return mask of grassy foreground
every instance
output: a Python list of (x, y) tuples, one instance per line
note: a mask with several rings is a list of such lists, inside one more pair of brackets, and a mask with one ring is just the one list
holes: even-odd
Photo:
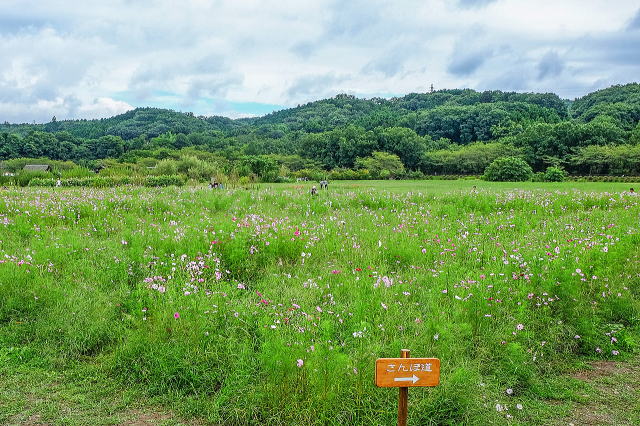
[[(414, 356), (432, 356), (442, 359), (442, 384), (439, 388), (410, 390), (410, 423), (542, 423), (564, 409), (545, 401), (577, 399), (576, 389), (559, 374), (584, 359), (622, 359), (637, 350), (640, 320), (640, 198), (623, 193), (629, 185), (588, 183), (544, 184), (493, 184), (476, 181), (343, 182), (311, 198), (308, 185), (271, 185), (252, 190), (215, 191), (195, 188), (27, 189), (2, 191), (0, 205), (0, 374), (4, 384), (48, 374), (86, 390), (102, 385), (127, 396), (114, 407), (142, 398), (212, 423), (241, 424), (393, 424), (397, 391), (373, 387), (373, 368), (376, 357), (396, 356), (406, 346)], [(30, 402), (23, 396), (23, 405), (0, 404), (0, 422), (8, 422)], [(103, 423), (118, 422), (109, 418), (117, 408), (106, 408)], [(69, 422), (85, 424), (85, 416)], [(60, 418), (54, 409), (49, 419)]]

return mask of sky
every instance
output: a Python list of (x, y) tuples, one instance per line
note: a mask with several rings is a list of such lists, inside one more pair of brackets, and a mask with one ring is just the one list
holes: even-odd
[(494, 89), (525, 92), (552, 92), (570, 100), (607, 86), (640, 80), (640, 1), (631, 0), (263, 0), (0, 0), (0, 122), (47, 122), (51, 120), (110, 117), (136, 107), (153, 106), (204, 115), (223, 115), (233, 118), (255, 116), (344, 93), (365, 97), (394, 97), (409, 93), (448, 88)]

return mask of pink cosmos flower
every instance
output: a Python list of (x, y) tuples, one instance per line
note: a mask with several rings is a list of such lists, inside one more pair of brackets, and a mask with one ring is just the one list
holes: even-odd
[(175, 319), (179, 319), (180, 318), (180, 314), (177, 312), (175, 312), (173, 316), (174, 316)]
[(302, 359), (298, 359), (296, 364), (298, 368), (300, 368), (304, 365), (304, 361)]

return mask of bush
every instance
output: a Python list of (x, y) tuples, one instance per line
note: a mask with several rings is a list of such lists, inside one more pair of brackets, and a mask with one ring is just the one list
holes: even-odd
[(37, 186), (46, 187), (54, 187), (56, 182), (56, 180), (52, 178), (34, 178), (29, 181), (28, 186), (31, 187)]
[(178, 166), (176, 161), (169, 159), (164, 159), (157, 163), (153, 171), (155, 175), (176, 175), (178, 172)]
[(28, 186), (31, 180), (38, 178), (41, 179), (46, 179), (53, 178), (53, 174), (49, 172), (39, 171), (23, 171), (13, 178), (15, 182), (19, 186), (24, 187)]
[(545, 172), (540, 172), (542, 171), (534, 173), (532, 180), (534, 182), (542, 182), (546, 181), (545, 176)]
[(318, 181), (324, 179), (327, 173), (326, 171), (318, 169), (302, 169), (293, 173), (293, 178), (306, 178), (313, 181)]
[(165, 175), (161, 176), (148, 176), (144, 182), (144, 186), (151, 187), (181, 186), (183, 186), (185, 182), (181, 176), (177, 175)]
[[(121, 186), (126, 185), (141, 185), (145, 184), (144, 178), (127, 176), (115, 177), (109, 176), (105, 177), (101, 176), (94, 176), (96, 177), (60, 179), (60, 182), (62, 187), (89, 187), (104, 188)], [(56, 179), (52, 178), (35, 178), (30, 180), (28, 185), (32, 187), (36, 186), (53, 187), (56, 183)], [(164, 185), (146, 185), (149, 186), (166, 186)]]
[(526, 161), (518, 157), (502, 157), (493, 161), (485, 170), (483, 178), (488, 181), (527, 181), (532, 179), (533, 175), (533, 170)]
[(562, 169), (558, 167), (548, 167), (545, 172), (544, 175), (544, 181), (549, 182), (562, 182), (564, 181), (566, 176), (566, 172)]
[(65, 179), (74, 178), (83, 178), (90, 177), (94, 174), (87, 168), (83, 167), (77, 167), (70, 169), (61, 171), (61, 178)]
[(418, 170), (413, 170), (409, 172), (408, 172), (406, 176), (407, 179), (416, 180), (420, 180), (425, 178), (425, 177), (424, 173)]

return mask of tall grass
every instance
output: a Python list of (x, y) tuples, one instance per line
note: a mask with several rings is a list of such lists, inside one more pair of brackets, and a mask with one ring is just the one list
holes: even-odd
[(50, 190), (38, 188), (4, 190), (0, 208), (0, 348), (20, 348), (20, 356), (4, 357), (15, 363), (65, 367), (90, 360), (119, 381), (211, 421), (235, 424), (393, 424), (396, 392), (373, 387), (373, 368), (376, 357), (396, 356), (401, 348), (410, 348), (414, 356), (433, 356), (442, 359), (442, 387), (411, 390), (410, 415), (414, 424), (500, 421), (508, 412), (495, 410), (496, 405), (511, 407), (507, 414), (526, 424), (531, 413), (515, 404), (552, 394), (548, 382), (577, 357), (619, 359), (637, 349), (640, 314), (638, 197), (622, 194), (623, 188), (594, 184), (511, 185), (476, 182), (353, 182), (336, 185), (312, 198), (306, 185), (266, 185), (257, 190), (210, 190), (190, 188), (79, 188)]

